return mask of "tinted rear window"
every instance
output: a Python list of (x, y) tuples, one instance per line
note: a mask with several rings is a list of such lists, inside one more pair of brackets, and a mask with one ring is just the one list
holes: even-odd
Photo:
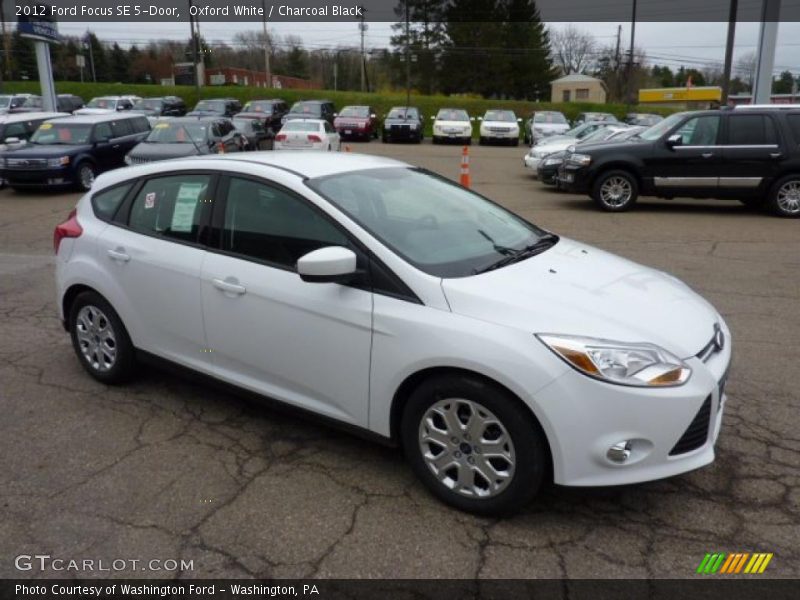
[(800, 114), (791, 114), (787, 116), (787, 120), (791, 130), (794, 141), (796, 144), (800, 145)]
[(763, 115), (731, 115), (729, 122), (729, 139), (728, 143), (731, 145), (768, 145), (777, 144), (777, 137), (773, 121), (770, 117)]

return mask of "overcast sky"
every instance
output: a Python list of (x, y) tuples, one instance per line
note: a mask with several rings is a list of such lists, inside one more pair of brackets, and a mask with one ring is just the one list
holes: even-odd
[[(674, 67), (683, 64), (700, 68), (709, 63), (723, 63), (728, 23), (682, 23), (636, 23), (636, 46), (644, 48), (651, 64), (667, 64)], [(189, 34), (189, 23), (59, 23), (59, 30), (65, 34), (80, 34), (90, 27), (102, 40), (115, 40), (121, 44), (144, 43), (151, 39), (187, 39)], [(300, 36), (309, 49), (353, 45), (357, 43), (358, 30), (356, 23), (326, 22), (309, 22), (305, 23), (270, 23), (270, 31), (281, 36), (290, 34)], [(775, 66), (776, 73), (786, 69), (800, 75), (800, 22), (780, 23)], [(209, 41), (230, 41), (237, 31), (260, 30), (258, 23), (201, 22), (201, 34)], [(739, 23), (736, 32), (735, 56), (755, 50), (758, 39), (759, 23)], [(614, 44), (617, 33), (617, 23), (574, 23), (576, 27), (594, 35), (602, 45)], [(370, 23), (366, 36), (367, 48), (386, 48), (391, 34), (391, 23)], [(625, 22), (622, 27), (622, 47), (626, 50), (630, 42), (630, 24)], [(552, 23), (551, 27), (564, 27), (562, 23)]]

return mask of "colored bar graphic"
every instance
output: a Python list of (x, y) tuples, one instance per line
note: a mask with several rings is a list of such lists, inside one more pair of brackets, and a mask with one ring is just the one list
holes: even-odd
[(773, 553), (732, 553), (728, 554), (721, 552), (717, 553), (706, 553), (695, 573), (702, 574), (739, 574), (743, 572), (745, 574), (759, 574), (763, 573), (774, 555)]

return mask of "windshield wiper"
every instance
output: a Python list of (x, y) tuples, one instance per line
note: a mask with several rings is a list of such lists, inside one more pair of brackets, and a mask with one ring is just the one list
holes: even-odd
[(536, 242), (505, 256), (497, 261), (481, 269), (474, 269), (473, 274), (479, 274), (498, 269), (503, 267), (526, 259), (536, 255), (550, 248), (558, 242), (559, 236), (550, 233), (546, 233), (539, 238)]

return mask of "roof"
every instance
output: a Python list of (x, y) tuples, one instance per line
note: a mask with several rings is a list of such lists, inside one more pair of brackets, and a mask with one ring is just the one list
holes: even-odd
[(135, 177), (171, 170), (202, 168), (226, 170), (228, 164), (237, 163), (250, 167), (269, 166), (291, 172), (303, 178), (315, 178), (347, 172), (390, 167), (401, 168), (411, 166), (406, 163), (383, 157), (354, 153), (334, 153), (310, 151), (266, 151), (264, 152), (241, 152), (226, 154), (218, 154), (156, 162), (116, 169), (103, 174), (98, 179), (98, 189)]
[(47, 119), (65, 117), (70, 116), (69, 113), (59, 112), (46, 112), (43, 111), (39, 112), (33, 112), (15, 113), (0, 115), (0, 123), (7, 123), (20, 122), (38, 119)]
[(97, 123), (123, 119), (140, 118), (145, 118), (140, 112), (129, 112), (113, 112), (97, 114), (92, 114), (70, 115), (56, 119), (59, 122), (66, 122), (78, 124), (93, 124)]
[(578, 83), (595, 82), (602, 83), (601, 79), (577, 73), (573, 73), (554, 80), (550, 84), (557, 83)]

